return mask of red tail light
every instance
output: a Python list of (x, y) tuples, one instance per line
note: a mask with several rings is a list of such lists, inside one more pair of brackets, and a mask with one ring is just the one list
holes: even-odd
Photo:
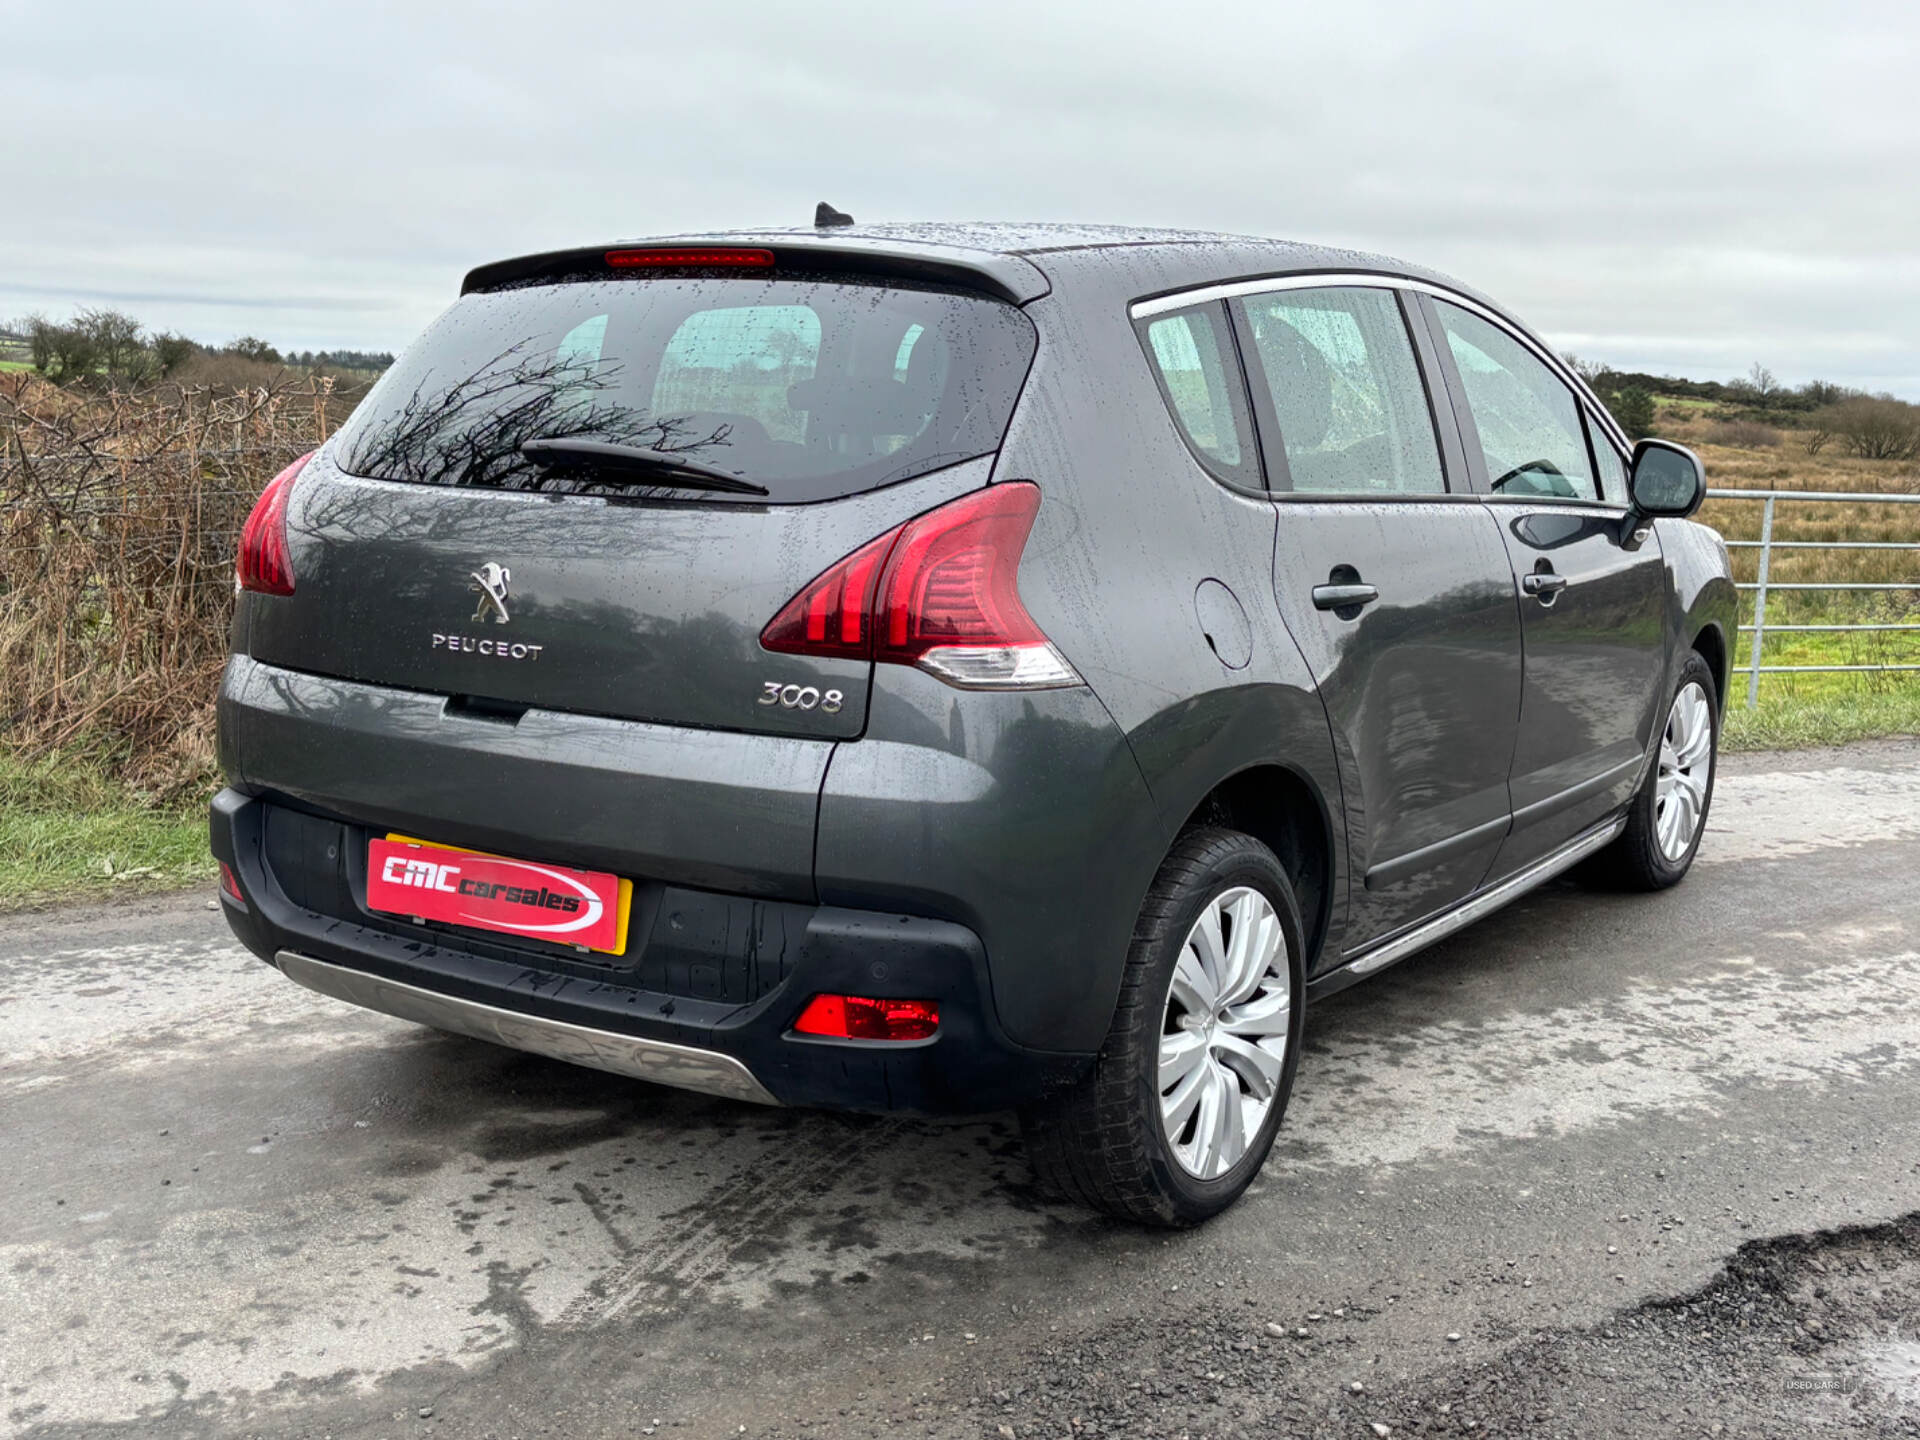
[(884, 999), (827, 994), (815, 995), (794, 1025), (795, 1033), (832, 1038), (889, 1041), (912, 1041), (930, 1038), (937, 1032), (939, 1023), (938, 1004), (931, 1001)]
[(270, 481), (255, 504), (243, 527), (236, 562), (236, 582), (239, 590), (281, 596), (294, 594), (294, 577), (286, 531), (286, 513), (293, 482), (316, 452), (311, 452), (294, 461)]
[(219, 864), (221, 893), (244, 909), (246, 908), (237, 877), (229, 864), (222, 860)]
[(1017, 576), (1022, 551), (1041, 502), (1038, 486), (1024, 481), (998, 484), (971, 493), (909, 521), (856, 550), (804, 587), (770, 622), (761, 635), (762, 647), (779, 653), (855, 658), (917, 666), (956, 686), (971, 688), (1043, 688), (1080, 684), (1080, 677), (1030, 617), (1018, 595)]

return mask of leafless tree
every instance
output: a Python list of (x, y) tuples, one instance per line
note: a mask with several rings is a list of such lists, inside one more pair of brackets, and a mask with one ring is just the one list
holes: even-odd
[(1873, 460), (1905, 460), (1920, 455), (1920, 407), (1888, 397), (1855, 396), (1827, 409), (1815, 417), (1815, 428), (1839, 439), (1853, 457)]

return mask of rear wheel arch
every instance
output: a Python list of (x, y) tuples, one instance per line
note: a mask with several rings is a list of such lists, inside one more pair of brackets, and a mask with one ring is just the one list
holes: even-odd
[(1207, 826), (1243, 832), (1267, 845), (1278, 858), (1294, 890), (1304, 924), (1306, 967), (1311, 972), (1325, 939), (1331, 919), (1334, 884), (1334, 829), (1326, 800), (1301, 772), (1280, 763), (1259, 763), (1243, 769), (1220, 781), (1193, 806), (1170, 845), (1192, 828)]

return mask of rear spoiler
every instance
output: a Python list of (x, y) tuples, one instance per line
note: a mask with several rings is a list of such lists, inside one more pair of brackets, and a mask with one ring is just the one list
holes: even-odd
[(1012, 254), (952, 246), (841, 234), (826, 237), (798, 231), (674, 237), (549, 252), (495, 262), (472, 269), (462, 283), (461, 294), (501, 289), (533, 282), (633, 273), (608, 264), (608, 252), (638, 246), (660, 251), (678, 247), (750, 246), (774, 252), (773, 275), (854, 274), (985, 293), (1021, 306), (1048, 293), (1050, 286), (1044, 274), (1027, 260)]

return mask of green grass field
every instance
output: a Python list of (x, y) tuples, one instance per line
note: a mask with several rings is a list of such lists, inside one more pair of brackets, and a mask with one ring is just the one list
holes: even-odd
[(29, 764), (0, 753), (0, 914), (60, 900), (92, 899), (180, 887), (210, 880), (218, 869), (208, 854), (205, 812), (201, 805), (156, 807), (79, 756)]
[[(1801, 749), (1890, 736), (1920, 736), (1920, 675), (1881, 692), (1843, 691), (1836, 687), (1797, 684), (1789, 690), (1779, 677), (1763, 677), (1759, 707), (1750, 713), (1745, 707), (1745, 679), (1736, 675), (1723, 726), (1722, 747), (1729, 752)], [(1793, 677), (1797, 681), (1843, 679), (1847, 677)]]
[[(1788, 749), (1837, 744), (1859, 739), (1893, 735), (1920, 735), (1920, 672), (1761, 674), (1756, 711), (1747, 711), (1751, 637), (1742, 636), (1730, 682), (1723, 745), (1730, 750)], [(1763, 665), (1839, 665), (1920, 663), (1920, 632), (1769, 633), (1761, 650)], [(1855, 613), (1842, 613), (1831, 618), (1855, 622)], [(1794, 617), (1812, 623), (1812, 613)], [(1914, 620), (1911, 611), (1900, 618)]]

